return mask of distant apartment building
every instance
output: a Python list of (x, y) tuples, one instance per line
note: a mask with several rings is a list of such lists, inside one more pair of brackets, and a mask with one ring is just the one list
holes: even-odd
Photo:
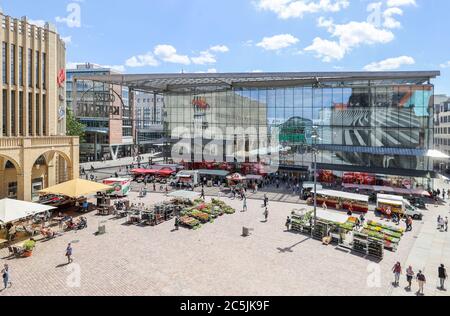
[[(435, 149), (436, 149), (450, 156), (450, 97), (445, 95), (435, 95), (435, 108), (434, 131), (434, 139)], [(435, 168), (441, 171), (445, 171), (450, 169), (450, 160), (445, 160), (439, 161), (438, 159), (435, 163)]]
[[(114, 70), (90, 63), (76, 65), (73, 69), (67, 69), (67, 105), (73, 112), (78, 121), (82, 123), (86, 126), (86, 135), (84, 141), (80, 145), (80, 161), (95, 161), (105, 158), (129, 156), (133, 154), (135, 140), (133, 129), (133, 112), (130, 106), (129, 93), (128, 88), (117, 85), (101, 83), (89, 80), (77, 80), (75, 88), (73, 78), (77, 76), (89, 77), (92, 76), (120, 74)], [(73, 100), (76, 93), (77, 105), (75, 109)]]
[(139, 147), (139, 153), (145, 153), (150, 152), (152, 148), (157, 148), (164, 140), (164, 128), (163, 124), (164, 112), (164, 100), (163, 95), (146, 93), (136, 91), (134, 94), (134, 108), (136, 123), (136, 134), (137, 144)]

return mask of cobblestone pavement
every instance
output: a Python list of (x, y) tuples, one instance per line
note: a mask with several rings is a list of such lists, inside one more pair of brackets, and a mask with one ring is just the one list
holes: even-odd
[[(93, 214), (88, 214), (89, 228), (83, 231), (67, 233), (57, 239), (39, 243), (33, 257), (25, 259), (7, 259), (7, 250), (0, 250), (0, 264), (9, 263), (12, 287), (0, 293), (0, 295), (151, 295), (251, 295), (401, 295), (392, 291), (392, 278), (391, 267), (397, 261), (406, 262), (427, 225), (428, 218), (434, 218), (436, 210), (431, 209), (425, 223), (415, 223), (413, 232), (405, 236), (397, 253), (386, 252), (385, 259), (379, 265), (369, 260), (337, 249), (333, 246), (324, 246), (318, 241), (312, 240), (305, 236), (284, 231), (285, 220), (293, 208), (305, 206), (282, 202), (271, 202), (269, 219), (267, 223), (262, 222), (263, 214), (260, 200), (248, 199), (248, 212), (224, 216), (198, 230), (193, 231), (185, 229), (173, 231), (173, 220), (154, 227), (125, 226), (125, 219), (117, 220), (107, 217), (98, 217)], [(152, 193), (140, 201), (133, 192), (131, 198), (138, 202), (152, 204), (167, 199), (162, 194)], [(65, 249), (68, 242), (73, 242), (75, 263), (66, 267)], [(95, 236), (100, 221), (106, 221), (107, 234), (100, 236)], [(245, 238), (241, 237), (243, 225), (254, 229), (252, 236)], [(240, 210), (243, 202), (222, 197), (224, 201)], [(380, 284), (367, 282), (377, 280), (379, 268)]]

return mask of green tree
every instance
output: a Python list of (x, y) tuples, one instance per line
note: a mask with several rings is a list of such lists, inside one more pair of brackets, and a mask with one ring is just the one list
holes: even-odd
[(86, 126), (78, 121), (76, 119), (71, 109), (67, 109), (66, 128), (66, 135), (69, 136), (77, 136), (80, 138), (80, 142), (84, 142), (84, 141)]

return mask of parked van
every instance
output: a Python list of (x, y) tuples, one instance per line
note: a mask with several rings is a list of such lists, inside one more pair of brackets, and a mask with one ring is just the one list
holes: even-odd
[(386, 214), (387, 210), (390, 208), (392, 215), (396, 215), (401, 217), (410, 216), (416, 220), (422, 220), (423, 216), (423, 213), (413, 206), (412, 206), (408, 200), (400, 196), (393, 195), (377, 194), (377, 206), (376, 210), (382, 212), (380, 213)]

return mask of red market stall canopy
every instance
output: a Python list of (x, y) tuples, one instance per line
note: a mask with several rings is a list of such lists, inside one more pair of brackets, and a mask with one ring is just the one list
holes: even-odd
[(150, 175), (159, 176), (168, 177), (176, 173), (177, 172), (172, 169), (168, 168), (163, 168), (165, 169), (158, 169), (160, 170), (152, 169), (133, 169), (131, 172), (135, 175), (144, 175), (142, 176)]

